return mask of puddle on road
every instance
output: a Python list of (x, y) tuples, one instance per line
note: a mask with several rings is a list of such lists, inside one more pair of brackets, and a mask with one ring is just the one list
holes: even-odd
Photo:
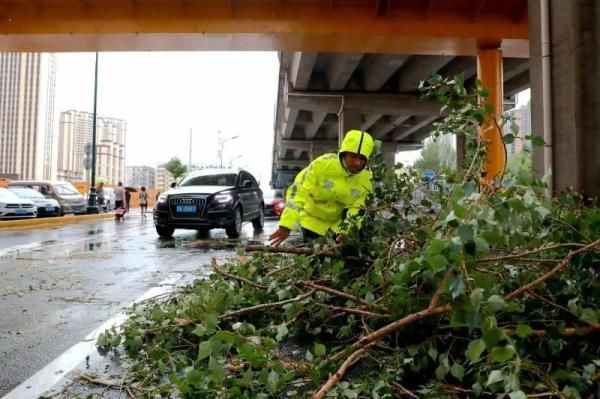
[(93, 230), (89, 230), (87, 233), (89, 235), (101, 235), (99, 234), (103, 233), (103, 229), (97, 229)]

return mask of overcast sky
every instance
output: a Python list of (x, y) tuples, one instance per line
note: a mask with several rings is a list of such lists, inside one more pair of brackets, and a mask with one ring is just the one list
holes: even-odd
[[(101, 116), (123, 119), (127, 122), (126, 162), (128, 166), (139, 165), (156, 166), (177, 155), (187, 165), (189, 146), (189, 132), (192, 128), (192, 162), (198, 164), (217, 163), (217, 134), (220, 129), (224, 138), (239, 136), (225, 144), (223, 163), (227, 166), (231, 160), (234, 166), (245, 166), (267, 185), (270, 178), (274, 115), (277, 91), (279, 63), (275, 52), (150, 52), (146, 53), (99, 53), (98, 101), (97, 114)], [(93, 112), (94, 53), (57, 53), (57, 73), (55, 109), (57, 124), (60, 112), (72, 109)]]
[[(189, 132), (192, 128), (192, 162), (196, 164), (218, 163), (217, 152), (217, 134), (220, 129), (224, 138), (239, 136), (225, 144), (223, 165), (244, 166), (266, 185), (270, 179), (274, 117), (276, 102), (279, 63), (275, 52), (139, 52), (135, 53), (99, 53), (99, 66), (98, 115), (127, 120), (126, 165), (145, 165), (155, 167), (175, 156), (188, 164)], [(58, 53), (57, 57), (56, 118), (57, 124), (59, 113), (71, 109), (93, 112), (94, 53)], [(419, 150), (397, 153), (396, 161), (411, 165), (419, 156)], [(517, 107), (528, 102), (530, 97), (528, 90), (518, 95)]]

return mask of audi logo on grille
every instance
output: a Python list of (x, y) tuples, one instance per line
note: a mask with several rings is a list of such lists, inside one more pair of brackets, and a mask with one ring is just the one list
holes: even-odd
[(191, 198), (184, 198), (180, 199), (179, 203), (182, 204), (193, 204), (194, 202), (195, 201)]

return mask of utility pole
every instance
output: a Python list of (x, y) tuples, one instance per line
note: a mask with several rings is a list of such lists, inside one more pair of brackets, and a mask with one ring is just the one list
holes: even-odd
[(191, 172), (192, 166), (192, 129), (190, 126), (189, 135), (189, 152), (188, 169), (188, 173)]
[(97, 111), (97, 97), (98, 75), (98, 51), (95, 54), (95, 64), (94, 87), (93, 117), (92, 126), (92, 134), (91, 157), (91, 178), (89, 195), (87, 213), (99, 213), (99, 209), (97, 205), (96, 181), (96, 155), (97, 151), (96, 140)]

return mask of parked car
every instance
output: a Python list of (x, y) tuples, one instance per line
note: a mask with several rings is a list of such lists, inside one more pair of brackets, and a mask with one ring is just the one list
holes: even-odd
[(104, 194), (104, 206), (108, 212), (115, 208), (115, 199), (114, 188), (110, 187), (105, 187), (103, 188)]
[(87, 213), (87, 203), (83, 195), (79, 193), (77, 189), (70, 183), (65, 181), (11, 181), (8, 187), (26, 187), (31, 188), (39, 192), (47, 198), (53, 198), (59, 202), (61, 209), (61, 214), (66, 214), (70, 213), (77, 214), (83, 214)]
[(0, 219), (34, 218), (37, 216), (37, 208), (33, 201), (19, 197), (9, 190), (5, 188), (0, 188)]
[(264, 223), (264, 201), (262, 192), (256, 180), (249, 172), (242, 170), (237, 171), (226, 169), (195, 170), (186, 176), (177, 184), (173, 184), (171, 189), (160, 195), (153, 211), (153, 216), (157, 234), (162, 237), (171, 237), (175, 229), (195, 229), (205, 233), (213, 228), (225, 228), (228, 237), (233, 238), (240, 237), (243, 222), (251, 221), (255, 230), (262, 230)]
[(266, 189), (263, 190), (265, 205), (265, 216), (271, 216), (280, 217), (283, 211), (285, 205), (285, 201), (283, 197), (283, 191), (280, 189)]
[(61, 213), (61, 208), (58, 202), (51, 198), (47, 198), (37, 191), (33, 189), (24, 187), (17, 187), (15, 186), (8, 189), (20, 198), (28, 199), (35, 203), (37, 207), (37, 217), (54, 216), (59, 216)]

